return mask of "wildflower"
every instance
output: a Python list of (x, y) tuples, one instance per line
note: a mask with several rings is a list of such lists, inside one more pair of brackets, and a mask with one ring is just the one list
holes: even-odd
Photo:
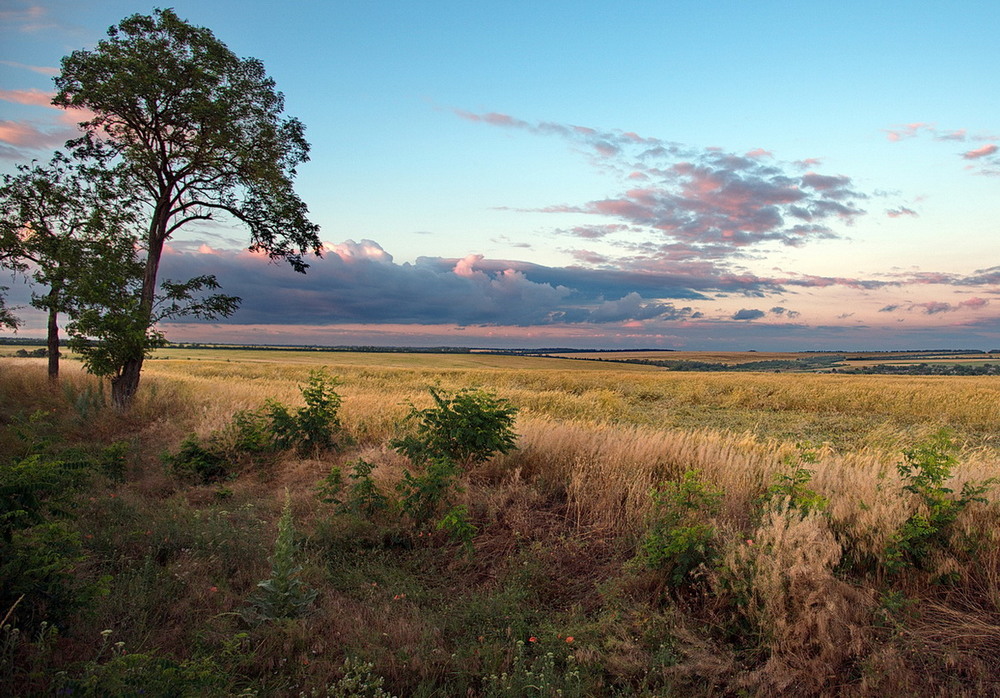
[(751, 539), (746, 539), (746, 544), (749, 545), (753, 545), (753, 540)]
[(218, 587), (216, 586), (211, 586), (208, 590), (212, 593), (217, 593), (218, 591)]
[(528, 641), (532, 643), (536, 643), (538, 641), (537, 638), (538, 637), (532, 636), (530, 637), (529, 637)]
[(572, 636), (567, 636), (565, 640), (566, 642), (571, 644), (572, 643), (574, 642), (574, 637)]

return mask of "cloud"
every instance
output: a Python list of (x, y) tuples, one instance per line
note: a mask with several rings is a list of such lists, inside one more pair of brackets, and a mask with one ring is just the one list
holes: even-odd
[(978, 159), (995, 154), (998, 150), (998, 146), (995, 144), (988, 144), (976, 149), (968, 151), (962, 154), (962, 157), (969, 160), (973, 160)]
[(771, 308), (769, 312), (774, 315), (786, 317), (790, 319), (794, 319), (800, 316), (802, 314), (800, 312), (788, 309), (780, 306), (776, 306)]
[[(694, 309), (648, 297), (624, 283), (585, 282), (572, 287), (547, 279), (534, 279), (516, 266), (474, 255), (448, 260), (436, 258), (420, 259), (414, 264), (399, 264), (377, 243), (370, 240), (350, 241), (324, 245), (324, 258), (313, 261), (306, 278), (280, 265), (269, 264), (264, 257), (247, 253), (206, 249), (185, 253), (173, 250), (164, 257), (164, 278), (184, 278), (201, 274), (216, 274), (226, 293), (243, 297), (243, 307), (235, 321), (253, 324), (408, 324), (486, 326), (546, 326), (587, 323), (598, 325), (644, 320), (679, 321), (693, 317)], [(545, 269), (525, 264), (524, 269)], [(563, 276), (572, 281), (572, 273)]]
[(750, 321), (764, 317), (766, 314), (765, 312), (757, 309), (741, 309), (731, 316), (731, 319), (739, 321), (744, 320)]
[[(561, 204), (533, 209), (537, 212), (558, 214), (575, 213), (615, 219), (642, 238), (687, 245), (692, 254), (704, 250), (707, 258), (744, 255), (743, 249), (769, 242), (796, 247), (814, 240), (838, 237), (831, 224), (849, 223), (865, 212), (859, 204), (868, 196), (857, 190), (849, 176), (824, 174), (812, 171), (799, 175), (803, 161), (788, 163), (775, 160), (769, 151), (758, 149), (743, 155), (712, 147), (694, 147), (628, 132), (546, 122), (534, 123), (496, 112), (480, 114), (453, 109), (454, 114), (467, 121), (542, 135), (560, 137), (584, 148), (601, 169), (619, 175), (623, 190), (606, 198), (574, 204)], [(587, 227), (583, 231), (595, 235), (601, 227)]]
[(916, 211), (904, 206), (899, 206), (899, 207), (892, 209), (886, 211), (886, 215), (891, 218), (896, 218), (904, 216), (918, 217), (919, 215)]
[(9, 90), (0, 90), (0, 100), (21, 104), (29, 105), (50, 107), (54, 93), (33, 88), (31, 89)]
[(56, 67), (42, 66), (37, 66), (29, 65), (13, 61), (0, 60), (0, 64), (15, 68), (26, 70), (49, 76), (54, 76), (60, 74), (60, 69)]
[(989, 142), (982, 146), (957, 153), (963, 159), (971, 163), (964, 168), (978, 175), (1000, 176), (1000, 156), (996, 156), (1000, 149), (994, 141), (1000, 140), (1000, 136), (987, 133), (971, 133), (964, 129), (944, 130), (931, 123), (920, 122), (883, 130), (890, 141), (896, 142), (916, 137), (920, 135), (927, 135), (939, 142)]
[(979, 311), (989, 304), (989, 300), (978, 297), (973, 297), (954, 304), (940, 301), (913, 302), (887, 305), (880, 309), (879, 312), (893, 312), (900, 311), (911, 312), (918, 311), (928, 315), (935, 315), (943, 313), (950, 313), (965, 310)]

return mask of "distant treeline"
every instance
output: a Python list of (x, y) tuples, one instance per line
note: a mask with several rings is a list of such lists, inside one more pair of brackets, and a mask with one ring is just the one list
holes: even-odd
[(916, 363), (914, 364), (880, 364), (869, 366), (845, 369), (834, 369), (830, 372), (845, 374), (919, 375), (942, 376), (967, 376), (1000, 375), (1000, 364), (985, 363), (981, 364), (937, 363)]
[(831, 369), (845, 358), (841, 355), (804, 356), (796, 359), (767, 360), (733, 364), (684, 360), (668, 360), (637, 358), (617, 359), (595, 358), (587, 360), (656, 366), (672, 371), (703, 372), (754, 372), (787, 370), (792, 371), (801, 371)]
[(352, 352), (375, 353), (438, 353), (461, 354), (471, 353), (472, 349), (465, 347), (417, 347), (395, 346), (331, 346), (309, 345), (269, 345), (235, 344), (179, 343), (169, 343), (166, 348), (185, 349), (192, 349), (237, 351), (241, 350), (254, 351), (290, 351), (313, 352)]

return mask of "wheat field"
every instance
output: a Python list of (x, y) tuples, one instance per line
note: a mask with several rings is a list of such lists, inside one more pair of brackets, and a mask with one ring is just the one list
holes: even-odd
[[(160, 554), (176, 600), (159, 622), (142, 625), (142, 643), (172, 657), (190, 657), (192, 638), (209, 630), (220, 638), (242, 632), (232, 613), (266, 571), (271, 535), (286, 490), (303, 534), (304, 575), (320, 592), (314, 613), (290, 625), (251, 629), (256, 655), (281, 678), (253, 678), (278, 696), (337, 680), (343, 656), (366, 656), (399, 695), (486, 695), (486, 673), (516, 670), (511, 642), (573, 637), (574, 646), (556, 645), (558, 666), (572, 658), (587, 680), (579, 695), (721, 695), (995, 694), (1000, 644), (1000, 507), (994, 492), (962, 509), (920, 564), (899, 571), (881, 562), (925, 505), (907, 491), (898, 467), (906, 450), (946, 428), (958, 450), (950, 491), (1000, 478), (1000, 382), (991, 377), (921, 377), (754, 373), (672, 373), (650, 367), (510, 356), (193, 350), (169, 350), (147, 363), (137, 402), (126, 416), (107, 409), (81, 428), (63, 402), (97, 385), (73, 361), (65, 362), (62, 395), (46, 391), (42, 359), (0, 359), (5, 423), (17, 423), (16, 411), (67, 410), (72, 438), (129, 441), (135, 453), (130, 480), (112, 490), (131, 517), (146, 518), (152, 537), (178, 538)], [(429, 407), (429, 386), (448, 391), (479, 387), (517, 407), (517, 448), (464, 474), (458, 497), (478, 530), (467, 562), (446, 546), (423, 549), (421, 540), (393, 525), (339, 518), (316, 500), (315, 487), (330, 470), (360, 457), (374, 466), (373, 483), (384, 492), (393, 493), (414, 466), (390, 447), (412, 409)], [(189, 433), (205, 439), (230, 425), (235, 413), (275, 400), (294, 406), (301, 403), (300, 389), (317, 367), (336, 377), (346, 446), (319, 458), (288, 454), (265, 470), (246, 471), (223, 488), (185, 485), (164, 472), (158, 454), (174, 450)], [(658, 573), (635, 563), (657, 513), (651, 491), (682, 480), (687, 472), (721, 495), (717, 509), (696, 514), (712, 532), (712, 563), (699, 567), (691, 586), (675, 591)], [(105, 546), (123, 545), (143, 557), (131, 524), (110, 525)], [(809, 475), (784, 501), (767, 493), (798, 467)], [(101, 605), (95, 622), (120, 627), (130, 601)], [(290, 678), (278, 668), (283, 655), (309, 665)], [(134, 585), (140, 570), (119, 568), (120, 585)], [(823, 503), (816, 510), (796, 509), (803, 492)]]

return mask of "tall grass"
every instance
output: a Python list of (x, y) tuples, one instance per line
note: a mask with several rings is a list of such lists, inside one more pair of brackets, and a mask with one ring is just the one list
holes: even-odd
[[(149, 361), (134, 408), (125, 415), (108, 408), (84, 416), (77, 397), (97, 385), (67, 361), (63, 391), (49, 392), (42, 361), (0, 358), (0, 438), (10, 453), (22, 446), (14, 428), (24, 416), (44, 409), (66, 442), (90, 444), (126, 440), (132, 453), (125, 484), (95, 479), (72, 519), (88, 553), (80, 574), (107, 579), (109, 593), (68, 632), (59, 662), (72, 673), (88, 658), (85, 639), (113, 627), (131, 650), (184, 661), (211, 661), (231, 694), (253, 687), (264, 694), (293, 695), (338, 681), (345, 656), (372, 662), (394, 692), (409, 695), (480, 695), (490, 674), (515, 669), (515, 647), (562, 668), (570, 652), (590, 694), (778, 695), (995, 694), (1000, 659), (1000, 506), (995, 495), (965, 508), (925, 561), (899, 570), (882, 564), (886, 550), (904, 523), (927, 506), (903, 487), (897, 468), (903, 449), (948, 426), (961, 450), (950, 489), (1000, 476), (1000, 385), (990, 378), (750, 374), (672, 374), (643, 367), (566, 369), (565, 362), (490, 364), (487, 360), (386, 356), (296, 355), (291, 363), (254, 355), (252, 360), (215, 360), (209, 352), (195, 360)], [(389, 495), (412, 464), (389, 447), (411, 409), (431, 406), (430, 385), (450, 391), (473, 386), (492, 390), (518, 407), (518, 448), (466, 473), (457, 497), (478, 529), (470, 559), (436, 535), (402, 528), (389, 511), (369, 520), (340, 514), (317, 499), (312, 488), (332, 470), (360, 457), (375, 465), (373, 483)], [(341, 450), (303, 457), (291, 452), (215, 485), (191, 485), (174, 479), (158, 458), (192, 432), (204, 438), (230, 424), (234, 413), (274, 399), (293, 406), (318, 361), (340, 378), (341, 422), (349, 438)], [(723, 495), (718, 512), (699, 514), (715, 536), (709, 562), (679, 586), (635, 557), (655, 510), (652, 489), (692, 473)], [(304, 617), (248, 627), (241, 612), (257, 581), (265, 577), (286, 486), (298, 530), (303, 583), (319, 591), (312, 613)], [(767, 492), (796, 467), (808, 471), (806, 485), (823, 504), (807, 511)], [(95, 672), (112, 671), (116, 665), (104, 658)]]

